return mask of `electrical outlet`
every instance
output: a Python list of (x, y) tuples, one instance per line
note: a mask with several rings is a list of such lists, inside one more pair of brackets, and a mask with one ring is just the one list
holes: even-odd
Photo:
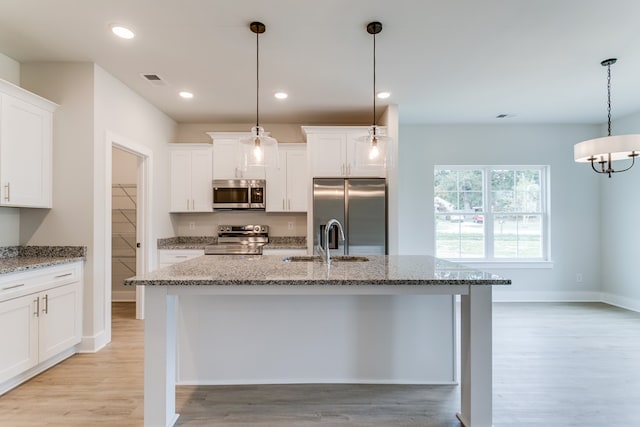
[(196, 226), (195, 228), (195, 222), (189, 222), (189, 230), (195, 230)]
[(294, 228), (294, 223), (293, 221), (289, 221), (287, 224), (287, 229), (289, 230), (293, 230)]
[(576, 276), (576, 282), (578, 283), (582, 283), (583, 281), (583, 277), (582, 273), (577, 273)]

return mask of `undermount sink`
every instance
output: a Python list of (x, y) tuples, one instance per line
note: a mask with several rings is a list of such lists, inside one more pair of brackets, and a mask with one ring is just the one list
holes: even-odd
[[(323, 262), (325, 261), (324, 257), (320, 256), (291, 256), (283, 259), (284, 262)], [(331, 261), (342, 262), (364, 262), (369, 261), (369, 258), (362, 256), (337, 255), (335, 256), (331, 256)]]

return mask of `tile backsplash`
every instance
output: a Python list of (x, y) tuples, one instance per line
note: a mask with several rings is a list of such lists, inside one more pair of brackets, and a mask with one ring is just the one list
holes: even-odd
[(253, 211), (222, 211), (224, 212), (201, 213), (188, 213), (170, 214), (175, 236), (213, 236), (217, 235), (217, 226), (221, 224), (241, 225), (244, 224), (263, 224), (269, 226), (271, 236), (306, 236), (306, 223), (307, 217), (306, 213), (269, 213)]

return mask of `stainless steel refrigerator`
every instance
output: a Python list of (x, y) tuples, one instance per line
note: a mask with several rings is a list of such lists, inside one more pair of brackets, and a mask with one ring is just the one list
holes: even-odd
[(385, 178), (314, 178), (313, 183), (313, 192), (314, 250), (320, 245), (324, 246), (324, 226), (330, 219), (335, 218), (341, 223), (344, 229), (345, 241), (339, 241), (338, 227), (333, 227), (329, 232), (329, 244), (332, 255), (387, 255), (387, 187)]

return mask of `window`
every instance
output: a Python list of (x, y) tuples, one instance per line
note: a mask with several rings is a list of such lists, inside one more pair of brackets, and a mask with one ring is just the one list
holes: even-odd
[(547, 198), (548, 168), (544, 166), (435, 166), (434, 171), (434, 192), (436, 256), (442, 258), (485, 261), (541, 261), (548, 260), (548, 207)]

